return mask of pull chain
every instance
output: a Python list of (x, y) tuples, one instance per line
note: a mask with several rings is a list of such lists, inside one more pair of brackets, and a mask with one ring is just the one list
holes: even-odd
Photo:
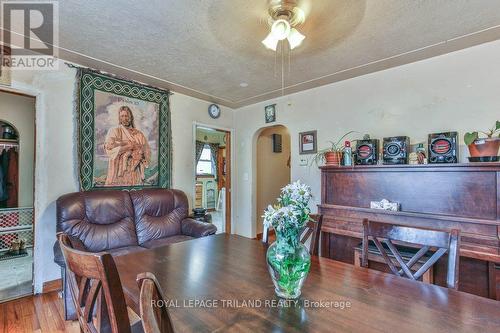
[(284, 96), (284, 90), (285, 88), (284, 83), (285, 85), (284, 76), (284, 42), (281, 42), (281, 73), (282, 79), (281, 77), (282, 83), (281, 81), (282, 89), (282, 96)]
[(291, 48), (288, 48), (288, 74), (289, 78), (291, 74), (291, 55), (292, 51)]
[(278, 52), (275, 52), (274, 71), (274, 78), (277, 78), (277, 66)]

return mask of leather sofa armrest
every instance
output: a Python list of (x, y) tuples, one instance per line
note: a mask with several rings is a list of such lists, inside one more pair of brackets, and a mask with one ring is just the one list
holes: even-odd
[[(54, 262), (60, 266), (60, 267), (65, 268), (65, 261), (58, 241), (57, 239), (53, 246), (54, 258)], [(87, 251), (83, 243), (79, 239), (72, 236), (69, 236), (71, 244), (75, 249), (83, 251)]]
[(183, 235), (185, 235), (197, 238), (215, 234), (217, 230), (217, 227), (211, 223), (200, 222), (190, 218), (185, 218), (181, 224), (181, 230)]
[(58, 241), (56, 240), (53, 247), (54, 258), (54, 262), (60, 266), (60, 267), (65, 268), (65, 262), (60, 246)]

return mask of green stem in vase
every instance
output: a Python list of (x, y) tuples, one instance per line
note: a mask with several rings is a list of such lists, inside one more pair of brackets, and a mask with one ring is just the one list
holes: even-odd
[(292, 237), (286, 237), (279, 232), (277, 235), (277, 241), (270, 246), (267, 258), (272, 278), (276, 288), (277, 294), (282, 297), (289, 298), (294, 298), (298, 297), (302, 285), (310, 269), (310, 256), (305, 246), (299, 242), (298, 236)]

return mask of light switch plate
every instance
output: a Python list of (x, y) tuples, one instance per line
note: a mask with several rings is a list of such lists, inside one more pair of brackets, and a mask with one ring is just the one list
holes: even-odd
[(308, 161), (307, 158), (303, 157), (300, 157), (299, 164), (301, 166), (306, 166), (308, 165)]

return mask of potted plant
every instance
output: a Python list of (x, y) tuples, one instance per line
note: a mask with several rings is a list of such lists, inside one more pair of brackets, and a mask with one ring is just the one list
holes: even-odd
[(287, 299), (295, 299), (299, 297), (301, 292), (301, 288), (309, 272), (311, 258), (308, 249), (304, 244), (300, 242), (300, 236), (304, 227), (309, 220), (310, 209), (308, 207), (308, 203), (311, 197), (311, 191), (310, 187), (297, 181), (282, 188), (281, 193), (278, 199), (278, 204), (274, 206), (270, 206), (264, 211), (263, 220), (264, 225), (268, 227), (272, 226), (276, 233), (276, 241), (268, 247), (266, 257), (269, 271), (275, 288), (275, 292), (279, 297)]
[(342, 161), (343, 154), (345, 147), (343, 143), (343, 139), (344, 139), (349, 135), (356, 131), (350, 131), (342, 136), (339, 140), (335, 142), (331, 141), (327, 141), (330, 143), (330, 147), (323, 149), (319, 150), (314, 156), (312, 160), (314, 162), (318, 165), (321, 163), (325, 162), (326, 165), (340, 165)]
[[(469, 132), (464, 135), (464, 143), (468, 146), (471, 158), (474, 160), (482, 160), (486, 158), (493, 160), (497, 160), (498, 153), (500, 145), (500, 121), (496, 121), (495, 127), (492, 128), (486, 132)], [(479, 133), (486, 135), (486, 138), (480, 138)]]

